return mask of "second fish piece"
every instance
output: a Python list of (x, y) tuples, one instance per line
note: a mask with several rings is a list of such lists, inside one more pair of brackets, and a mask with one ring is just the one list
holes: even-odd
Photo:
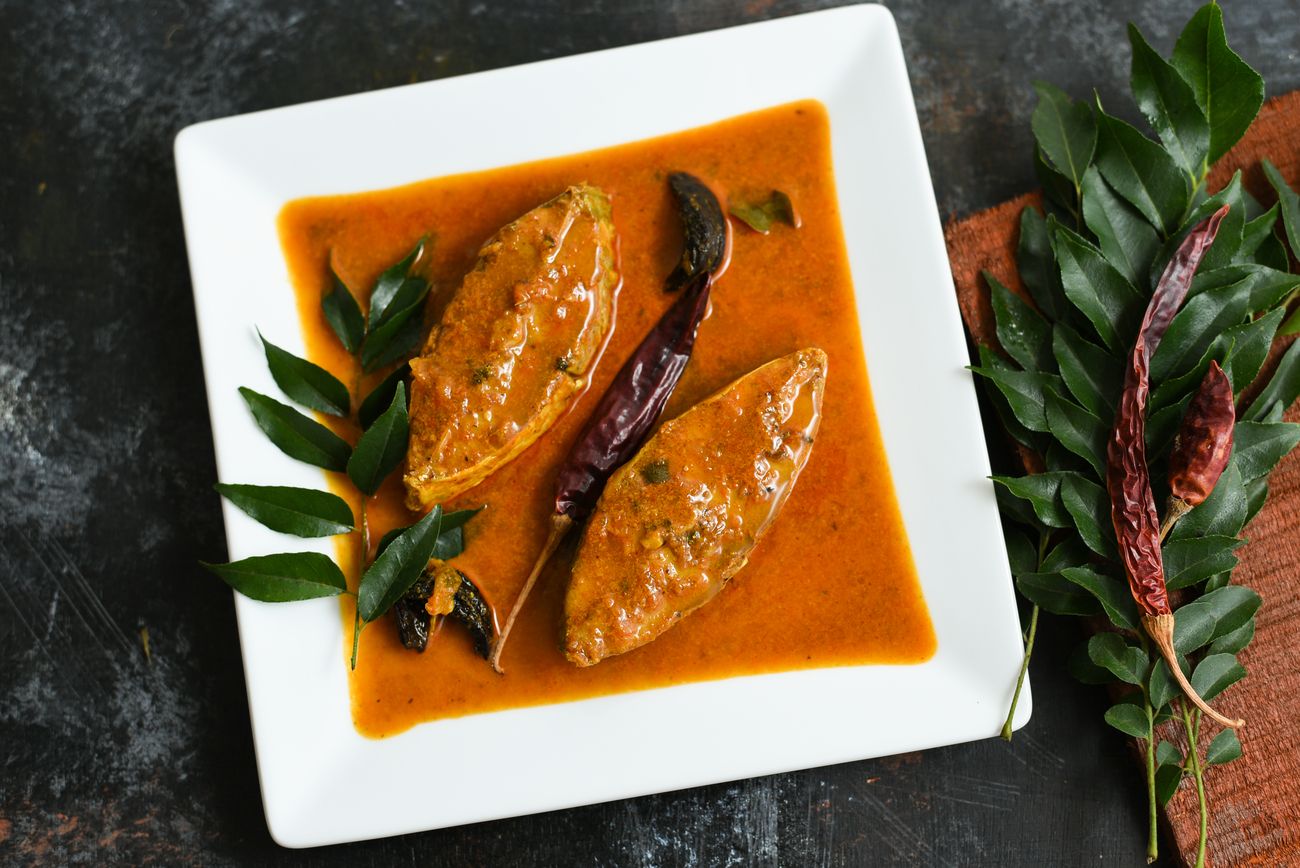
[(480, 249), (478, 261), (448, 304), (440, 323), (433, 329), (420, 356), (411, 362), (410, 442), (405, 480), (410, 509), (423, 511), (472, 487), (519, 454), (547, 430), (585, 388), (589, 371), (610, 327), (618, 282), (615, 235), (608, 197), (595, 186), (575, 186), (504, 227)]
[(576, 558), (565, 604), (565, 655), (572, 663), (585, 667), (650, 642), (690, 612), (711, 600), (744, 565), (758, 540), (776, 518), (811, 453), (820, 418), (828, 358), (822, 350), (809, 347), (761, 366), (666, 424), (609, 481), (588, 524)]

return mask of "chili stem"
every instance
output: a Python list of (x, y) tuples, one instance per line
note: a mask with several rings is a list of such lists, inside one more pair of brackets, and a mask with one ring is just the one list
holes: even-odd
[(1186, 702), (1179, 704), (1189, 744), (1188, 756), (1197, 792), (1199, 811), (1199, 842), (1195, 868), (1204, 868), (1208, 836), (1208, 807), (1203, 775), (1204, 770), (1201, 764), (1198, 751), (1198, 741), (1200, 714), (1199, 710), (1189, 714)]
[(1176, 523), (1192, 508), (1187, 502), (1179, 498), (1170, 497), (1168, 501), (1165, 515), (1160, 528), (1160, 541), (1163, 542)]
[(500, 660), (504, 647), (518, 615), (547, 562), (573, 525), (572, 518), (563, 514), (552, 515), (552, 527), (547, 539), (524, 585), (516, 599), (505, 623), (493, 646), (489, 662), (493, 669), (499, 674), (505, 674), (500, 665)]
[(1012, 732), (1013, 720), (1023, 685), (1026, 679), (1027, 671), (1033, 650), (1040, 608), (1036, 604), (1032, 608), (1031, 613), (1023, 658), (1008, 714), (1001, 732), (1001, 737), (1008, 742), (1012, 739)]
[(1230, 719), (1211, 708), (1188, 681), (1179, 665), (1173, 643), (1174, 615), (1167, 612), (1159, 615), (1142, 617), (1141, 622), (1144, 629), (1156, 646), (1165, 660), (1171, 673), (1186, 699), (1207, 715), (1223, 726), (1236, 729), (1246, 725), (1243, 719)]

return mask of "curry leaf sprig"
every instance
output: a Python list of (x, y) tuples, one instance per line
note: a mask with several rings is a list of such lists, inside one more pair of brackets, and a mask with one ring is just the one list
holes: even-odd
[[(359, 523), (345, 500), (333, 493), (306, 488), (217, 483), (216, 490), (234, 505), (271, 530), (308, 539), (359, 532), (364, 568), (357, 587), (351, 662), (355, 669), (361, 629), (384, 615), (419, 578), (431, 558), (451, 559), (463, 551), (463, 526), (478, 510), (462, 510), (445, 515), (440, 505), (409, 527), (393, 529), (384, 535), (370, 561), (370, 534), (366, 503), (404, 459), (408, 442), (407, 358), (418, 345), (430, 283), (412, 270), (422, 255), (426, 241), (422, 238), (408, 255), (382, 273), (371, 290), (368, 314), (364, 314), (352, 293), (331, 267), (331, 286), (322, 299), (322, 312), (335, 335), (366, 374), (402, 361), (356, 405), (348, 387), (328, 371), (261, 338), (271, 377), (284, 395), (302, 407), (353, 422), (362, 431), (354, 446), (299, 409), (247, 388), (239, 389), (258, 427), (286, 455), (330, 471), (344, 473), (362, 495)], [(328, 556), (315, 552), (289, 552), (206, 566), (238, 592), (263, 602), (285, 602), (350, 594), (343, 572)]]
[[(1183, 672), (1201, 698), (1212, 699), (1247, 674), (1236, 657), (1252, 638), (1259, 595), (1231, 580), (1243, 529), (1266, 501), (1269, 471), (1300, 441), (1300, 425), (1282, 422), (1282, 413), (1300, 394), (1300, 341), (1293, 342), (1269, 377), (1258, 376), (1277, 338), (1300, 331), (1300, 310), (1288, 314), (1300, 283), (1290, 264), (1300, 249), (1300, 200), (1270, 163), (1262, 166), (1279, 202), (1266, 209), (1244, 188), (1240, 171), (1221, 190), (1207, 190), (1208, 169), (1245, 133), (1263, 102), (1264, 82), (1226, 43), (1221, 9), (1212, 3), (1196, 12), (1166, 60), (1130, 25), (1132, 95), (1156, 138), (1109, 114), (1097, 99), (1075, 101), (1053, 85), (1036, 84), (1039, 100), (1033, 115), (1036, 171), (1043, 185), (1047, 213), (1028, 207), (1021, 215), (1017, 262), (1024, 298), (987, 273), (1000, 351), (981, 346), (975, 371), (986, 381), (991, 405), (1035, 472), (995, 477), (1015, 583), (1030, 605), (1023, 677), (1040, 623), (1039, 612), (1087, 617), (1108, 625), (1076, 650), (1069, 668), (1086, 683), (1117, 685), (1122, 698), (1105, 715), (1106, 722), (1143, 744), (1149, 800), (1149, 858), (1157, 856), (1156, 811), (1189, 778), (1197, 794), (1201, 825), (1198, 865), (1203, 863), (1208, 819), (1206, 770), (1242, 755), (1237, 733), (1225, 728), (1203, 745), (1201, 712), (1184, 701), (1167, 665), (1147, 642), (1118, 557), (1105, 481), (1106, 445), (1122, 388), (1124, 365), (1157, 278), (1188, 231), (1227, 203), (1230, 207), (1182, 305), (1152, 358), (1146, 436), (1152, 481), (1162, 486), (1172, 444), (1194, 393), (1216, 361), (1229, 378), (1238, 407), (1231, 458), (1209, 497), (1174, 525), (1161, 550), (1175, 618), (1173, 645)], [(1157, 739), (1157, 727), (1171, 719), (1183, 724), (1188, 749)], [(1003, 734), (1010, 739), (1018, 682)]]

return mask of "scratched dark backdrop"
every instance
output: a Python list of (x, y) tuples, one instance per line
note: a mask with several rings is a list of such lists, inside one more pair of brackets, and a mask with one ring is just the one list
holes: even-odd
[[(24, 3), (0, 0), (0, 649), (0, 864), (256, 864), (941, 865), (1140, 864), (1144, 852), (1143, 795), (1121, 739), (1102, 724), (1103, 696), (1069, 681), (1061, 669), (1073, 626), (1048, 619), (1034, 667), (1035, 718), (1010, 746), (997, 740), (495, 823), (304, 853), (277, 849), (262, 820), (230, 595), (195, 562), (225, 554), (207, 418), (171, 156), (174, 133), (199, 120), (787, 15), (834, 2), (405, 2)], [(1053, 80), (1079, 96), (1095, 85), (1112, 110), (1124, 100), (1128, 61), (1123, 21), (1130, 14), (1162, 49), (1196, 6), (1189, 0), (1132, 4), (1044, 0), (932, 2), (891, 2), (903, 40), (942, 213), (963, 215), (1033, 186), (1028, 125), (1034, 76)], [(1226, 17), (1232, 42), (1278, 93), (1300, 86), (1300, 1), (1231, 3)], [(153, 658), (146, 662), (138, 635), (146, 626)], [(743, 719), (707, 724), (743, 728)]]

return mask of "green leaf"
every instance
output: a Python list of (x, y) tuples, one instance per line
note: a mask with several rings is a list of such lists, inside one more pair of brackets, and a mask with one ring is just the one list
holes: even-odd
[(1228, 635), (1239, 628), (1251, 619), (1261, 604), (1260, 596), (1252, 589), (1239, 585), (1228, 585), (1202, 596), (1196, 602), (1207, 607), (1215, 622), (1211, 637), (1213, 639)]
[(1246, 318), (1250, 300), (1250, 286), (1243, 281), (1223, 288), (1204, 292), (1191, 299), (1174, 317), (1164, 338), (1151, 358), (1150, 373), (1153, 380), (1160, 381), (1185, 372), (1199, 359), (1215, 338), (1228, 328), (1242, 322)]
[[(1242, 176), (1239, 169), (1233, 176), (1227, 186), (1212, 198), (1220, 200), (1231, 207), (1228, 213), (1224, 216), (1211, 246), (1201, 261), (1200, 268), (1211, 270), (1230, 265), (1236, 256), (1242, 244), (1247, 211), (1246, 194), (1242, 185)], [(1190, 231), (1195, 223), (1186, 222), (1183, 227)], [(1216, 207), (1204, 203), (1202, 208)]]
[(1060, 283), (1059, 270), (1056, 264), (1046, 220), (1034, 207), (1027, 207), (1021, 212), (1017, 254), (1017, 267), (1022, 282), (1040, 311), (1052, 321), (1059, 321), (1064, 317), (1068, 308)]
[(1086, 226), (1098, 239), (1101, 250), (1108, 261), (1113, 265), (1134, 285), (1144, 283), (1153, 259), (1160, 247), (1158, 232), (1145, 219), (1115, 193), (1102, 177), (1096, 167), (1092, 166), (1086, 171), (1082, 184), (1082, 209)]
[[(421, 238), (407, 256), (383, 272), (379, 277), (371, 293), (368, 326), (372, 332), (393, 313), (400, 308), (389, 309), (394, 301), (402, 292), (414, 263), (423, 253), (428, 236)], [(428, 288), (427, 282), (422, 281), (426, 293)], [(411, 305), (408, 300), (405, 306)]]
[[(1159, 709), (1164, 707), (1181, 694), (1181, 689), (1172, 676), (1166, 661), (1162, 658), (1157, 658), (1153, 664), (1148, 682), (1148, 696), (1153, 708)], [(1184, 661), (1179, 661), (1182, 666)]]
[(1208, 702), (1220, 694), (1225, 689), (1246, 676), (1246, 669), (1238, 663), (1234, 654), (1223, 653), (1208, 655), (1197, 664), (1190, 679), (1192, 686), (1201, 697)]
[(1004, 539), (1007, 551), (1009, 565), (1013, 575), (1032, 572), (1038, 568), (1038, 559), (1037, 548), (1025, 533), (1004, 525)]
[(1244, 526), (1248, 506), (1246, 493), (1236, 461), (1231, 460), (1208, 498), (1179, 521), (1170, 535), (1171, 541), (1195, 536), (1218, 535), (1236, 538)]
[(1061, 480), (1068, 474), (1059, 472), (1047, 472), (1020, 477), (996, 476), (991, 477), (994, 482), (1004, 486), (1009, 493), (1031, 504), (1039, 520), (1049, 527), (1063, 528), (1072, 526), (1072, 520), (1065, 508), (1060, 496)]
[(433, 510), (417, 522), (404, 530), (389, 543), (363, 575), (357, 592), (359, 616), (364, 623), (372, 622), (389, 610), (419, 577), (427, 566), (441, 531), (442, 509), (436, 505)]
[(1045, 391), (1045, 414), (1048, 428), (1053, 437), (1071, 452), (1086, 460), (1099, 479), (1105, 476), (1105, 456), (1108, 428), (1100, 419), (1085, 409), (1061, 397), (1055, 391)]
[[(1135, 632), (1139, 627), (1139, 615), (1135, 604), (1126, 583), (1104, 574), (1090, 567), (1071, 567), (1062, 571), (1062, 575), (1072, 582), (1088, 591), (1100, 602), (1107, 616), (1115, 625)], [(1106, 665), (1097, 660), (1100, 665)]]
[(1164, 807), (1171, 800), (1183, 778), (1183, 771), (1180, 765), (1174, 763), (1161, 765), (1157, 768), (1155, 776), (1155, 793), (1159, 804)]
[(1096, 125), (1091, 111), (1086, 103), (1073, 101), (1060, 89), (1048, 83), (1039, 81), (1034, 83), (1038, 101), (1031, 118), (1031, 125), (1038, 146), (1056, 169), (1073, 183), (1076, 188), (1080, 185), (1085, 171), (1092, 159), (1097, 140)]
[(245, 387), (240, 387), (240, 392), (253, 415), (258, 426), (279, 449), (291, 457), (329, 470), (342, 471), (346, 468), (351, 451), (349, 445), (327, 428), (291, 407)]
[(1130, 23), (1128, 29), (1132, 50), (1131, 87), (1135, 101), (1167, 149), (1190, 175), (1198, 179), (1205, 165), (1210, 142), (1209, 124), (1191, 88), (1172, 65), (1151, 48), (1137, 28)]
[(1218, 765), (1230, 762), (1242, 756), (1242, 748), (1235, 730), (1231, 728), (1225, 728), (1214, 737), (1207, 749), (1206, 761), (1208, 765)]
[(322, 311), (332, 330), (349, 353), (355, 354), (361, 346), (365, 331), (365, 320), (355, 298), (331, 266), (330, 270), (331, 290), (322, 296)]
[(1122, 352), (1129, 335), (1136, 333), (1146, 303), (1121, 273), (1094, 247), (1079, 236), (1058, 224), (1053, 240), (1065, 294), (1093, 325), (1105, 345), (1113, 352)]
[(1111, 684), (1114, 680), (1108, 671), (1092, 662), (1088, 652), (1087, 641), (1076, 646), (1071, 653), (1067, 663), (1067, 668), (1072, 676), (1082, 683), (1094, 685)]
[(999, 343), (1009, 356), (1027, 370), (1032, 371), (1052, 372), (1056, 366), (1050, 349), (1051, 326), (1028, 304), (1006, 287), (990, 272), (984, 270), (983, 275), (991, 291), (991, 301), (996, 323), (996, 332)]
[[(1092, 637), (1088, 643), (1089, 655), (1093, 662), (1106, 669), (1123, 682), (1141, 686), (1146, 680), (1148, 662), (1147, 654), (1140, 648), (1129, 644), (1117, 633), (1103, 632)], [(1143, 730), (1145, 733), (1146, 719), (1144, 714), (1143, 719)]]
[(1227, 46), (1220, 6), (1210, 3), (1198, 10), (1179, 37), (1172, 58), (1173, 65), (1191, 86), (1198, 103), (1205, 112), (1210, 126), (1209, 164), (1215, 163), (1243, 135), (1255, 117), (1264, 100), (1264, 81), (1258, 74)]
[(1054, 375), (1030, 371), (1013, 370), (1010, 366), (989, 364), (985, 366), (971, 367), (970, 370), (990, 380), (1007, 400), (1017, 420), (1031, 431), (1047, 432), (1048, 428), (1044, 407), (1044, 392), (1060, 388), (1060, 378)]
[(1052, 572), (1059, 572), (1069, 567), (1085, 565), (1091, 560), (1088, 551), (1075, 535), (1068, 535), (1050, 550), (1043, 561), (1041, 570)]
[(755, 231), (765, 235), (769, 233), (772, 226), (779, 222), (798, 229), (801, 222), (788, 195), (780, 190), (772, 190), (766, 199), (755, 202), (744, 202), (733, 200), (729, 202), (729, 213)]
[(272, 530), (301, 537), (322, 537), (350, 532), (354, 526), (354, 519), (350, 508), (343, 499), (329, 492), (293, 487), (217, 483), (214, 488), (233, 504), (259, 522)]
[(1149, 723), (1147, 716), (1141, 707), (1131, 702), (1124, 701), (1116, 704), (1106, 711), (1104, 717), (1107, 723), (1119, 731), (1136, 739), (1143, 740), (1147, 739)]
[(1300, 259), (1300, 196), (1291, 189), (1277, 168), (1268, 159), (1262, 159), (1261, 164), (1266, 177), (1277, 193), (1286, 236), (1293, 254)]
[(201, 563), (231, 587), (245, 596), (264, 602), (289, 602), (337, 595), (346, 591), (346, 584), (343, 574), (332, 560), (323, 554), (312, 552), (297, 552), (247, 558), (233, 563), (221, 564)]
[(380, 415), (391, 403), (399, 383), (404, 383), (406, 376), (410, 374), (410, 369), (409, 365), (404, 364), (393, 371), (370, 392), (362, 402), (358, 412), (358, 420), (363, 429), (369, 428)]
[(1061, 209), (1077, 219), (1078, 206), (1076, 189), (1072, 180), (1051, 166), (1041, 148), (1036, 145), (1034, 151), (1034, 166), (1035, 174), (1043, 191), (1045, 200), (1056, 205)]
[(1073, 396), (1096, 417), (1103, 419), (1113, 418), (1115, 397), (1119, 394), (1123, 377), (1123, 367), (1120, 361), (1102, 348), (1086, 340), (1066, 324), (1058, 322), (1053, 329), (1053, 351), (1062, 378)]
[(1246, 421), (1258, 421), (1268, 414), (1276, 406), (1280, 406), (1284, 412), (1300, 395), (1300, 339), (1292, 342), (1284, 354), (1268, 384), (1258, 394), (1243, 417)]
[(1096, 163), (1102, 175), (1117, 193), (1131, 204), (1154, 226), (1163, 233), (1173, 232), (1186, 208), (1191, 190), (1188, 176), (1169, 153), (1128, 124), (1105, 113), (1098, 103), (1097, 110), (1099, 132)]
[(1167, 587), (1171, 590), (1186, 588), (1206, 580), (1212, 576), (1235, 568), (1238, 560), (1233, 551), (1242, 543), (1236, 537), (1220, 536), (1204, 536), (1171, 540), (1164, 545), (1163, 554)]
[(367, 495), (373, 495), (385, 479), (401, 462), (406, 455), (409, 431), (404, 384), (399, 383), (389, 407), (360, 438), (347, 465), (347, 473), (357, 488)]
[(1105, 489), (1094, 482), (1078, 474), (1062, 474), (1059, 496), (1081, 538), (1090, 550), (1103, 557), (1113, 559), (1117, 556), (1117, 551), (1113, 528), (1111, 521), (1109, 501)]
[(1174, 648), (1180, 654), (1186, 655), (1202, 647), (1213, 639), (1216, 620), (1210, 606), (1197, 599), (1175, 610), (1174, 641)]
[(1268, 240), (1273, 237), (1277, 219), (1279, 215), (1279, 206), (1275, 203), (1270, 209), (1254, 219), (1247, 222), (1243, 228), (1242, 241), (1234, 258), (1234, 263), (1245, 264), (1250, 264), (1254, 262), (1254, 258), (1258, 252)]
[(1189, 299), (1207, 290), (1221, 288), (1244, 281), (1250, 289), (1249, 310), (1253, 313), (1264, 311), (1280, 303), (1300, 285), (1300, 276), (1262, 265), (1245, 263), (1237, 263), (1209, 270), (1202, 269), (1194, 278), (1189, 294)]
[[(1158, 383), (1151, 393), (1149, 406), (1155, 410), (1186, 400), (1198, 389), (1212, 361), (1218, 361), (1226, 369), (1230, 357), (1233, 351), (1236, 332), (1229, 334), (1231, 329), (1214, 338), (1195, 364), (1177, 376)], [(1153, 437), (1149, 435), (1148, 442), (1154, 442)], [(1148, 419), (1148, 429), (1153, 424)]]
[(311, 362), (296, 356), (269, 342), (259, 332), (269, 369), (275, 382), (286, 395), (301, 405), (337, 416), (347, 416), (350, 410), (350, 397), (347, 387), (327, 371)]
[(360, 357), (364, 371), (368, 373), (412, 354), (419, 345), (422, 329), (423, 313), (427, 296), (428, 283), (422, 283), (425, 289), (415, 302), (401, 309), (386, 315), (382, 323), (368, 334), (362, 348)]
[(1184, 757), (1180, 750), (1171, 743), (1167, 741), (1161, 740), (1157, 746), (1155, 759), (1158, 766), (1174, 764), (1180, 764)]
[(1255, 622), (1253, 617), (1239, 627), (1232, 631), (1222, 635), (1212, 641), (1207, 649), (1209, 653), (1237, 653), (1244, 649), (1254, 637), (1255, 629)]
[(1090, 616), (1098, 613), (1099, 606), (1091, 595), (1058, 573), (1041, 572), (1020, 574), (1015, 577), (1015, 584), (1021, 595), (1045, 611), (1060, 615), (1075, 615)]
[(1251, 322), (1230, 328), (1225, 333), (1232, 341), (1232, 350), (1228, 356), (1225, 370), (1238, 395), (1252, 383), (1268, 356), (1278, 327), (1285, 312), (1282, 308), (1277, 308)]
[(1283, 422), (1269, 423), (1242, 421), (1235, 426), (1232, 457), (1245, 483), (1267, 475), (1300, 441), (1300, 424)]
[(1178, 430), (1191, 398), (1190, 392), (1176, 402), (1160, 408), (1153, 396), (1150, 406), (1159, 408), (1149, 412), (1145, 434), (1148, 456), (1153, 458), (1166, 452)]

